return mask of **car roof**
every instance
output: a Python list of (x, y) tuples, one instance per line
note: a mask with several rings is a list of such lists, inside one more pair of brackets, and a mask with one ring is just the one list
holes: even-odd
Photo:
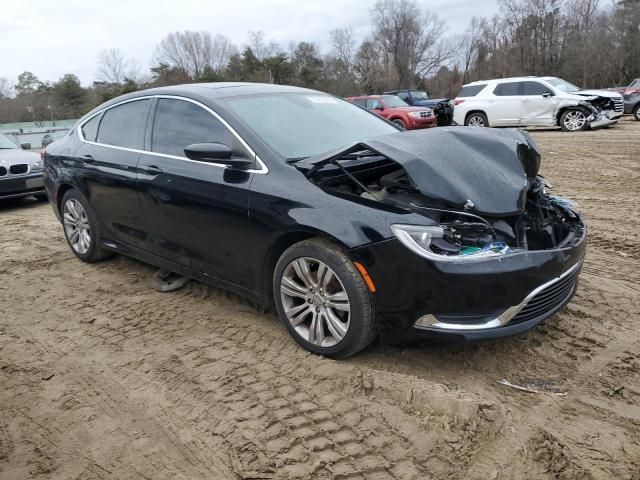
[(462, 85), (464, 86), (468, 86), (481, 84), (485, 84), (491, 82), (501, 83), (502, 82), (527, 81), (539, 79), (537, 80), (547, 80), (556, 78), (558, 77), (548, 76), (543, 77), (537, 76), (521, 76), (519, 77), (513, 77), (501, 78), (493, 79), (479, 80)]
[(200, 99), (213, 100), (237, 96), (252, 95), (271, 93), (308, 93), (323, 94), (325, 93), (305, 88), (283, 85), (243, 82), (212, 82), (208, 83), (201, 83), (185, 84), (152, 88), (138, 91), (117, 97), (101, 105), (100, 109), (121, 101), (135, 98), (156, 95), (172, 95), (183, 96)]

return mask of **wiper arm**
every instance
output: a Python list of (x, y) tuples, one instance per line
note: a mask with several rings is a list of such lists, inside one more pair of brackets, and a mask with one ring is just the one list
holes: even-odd
[(287, 164), (293, 164), (303, 160), (310, 157), (306, 156), (303, 156), (301, 157), (297, 157), (287, 158), (286, 161)]

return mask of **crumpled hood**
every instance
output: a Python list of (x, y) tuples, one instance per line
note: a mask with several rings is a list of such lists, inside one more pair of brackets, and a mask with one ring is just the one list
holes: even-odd
[[(377, 137), (341, 150), (347, 152), (363, 149), (372, 150), (400, 164), (404, 169), (420, 193), (440, 204), (444, 203), (452, 208), (463, 209), (477, 214), (495, 217), (517, 215), (524, 211), (528, 187), (537, 174), (540, 166), (540, 152), (528, 133), (514, 129), (498, 130), (474, 127), (441, 127), (436, 129), (399, 132)], [(317, 167), (340, 157), (340, 152), (334, 151), (307, 160)]]
[(581, 96), (594, 97), (601, 97), (613, 99), (622, 97), (621, 93), (611, 91), (603, 90), (580, 90), (575, 92), (571, 92), (572, 94)]

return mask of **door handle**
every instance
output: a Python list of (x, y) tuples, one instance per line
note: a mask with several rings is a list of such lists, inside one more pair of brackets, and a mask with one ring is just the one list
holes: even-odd
[(87, 155), (83, 155), (79, 158), (84, 162), (87, 163), (91, 163), (95, 162), (95, 160), (93, 156), (89, 154), (85, 154)]
[(158, 167), (154, 165), (150, 165), (145, 167), (144, 168), (143, 166), (142, 171), (151, 175), (159, 175), (163, 173), (163, 170)]

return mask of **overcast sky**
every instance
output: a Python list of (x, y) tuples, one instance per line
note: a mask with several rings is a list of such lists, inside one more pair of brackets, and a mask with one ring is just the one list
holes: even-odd
[[(55, 81), (66, 73), (76, 74), (86, 86), (95, 79), (97, 55), (102, 49), (117, 48), (139, 63), (144, 73), (148, 70), (155, 45), (169, 32), (179, 30), (205, 30), (226, 35), (239, 47), (245, 42), (249, 31), (264, 31), (266, 40), (279, 42), (285, 49), (290, 41), (313, 41), (324, 50), (329, 50), (329, 31), (338, 28), (352, 27), (358, 42), (370, 32), (370, 9), (375, 0), (128, 0), (33, 0), (3, 1), (0, 10), (0, 77), (6, 77), (15, 82), (17, 75), (26, 70), (31, 71), (42, 81)], [(497, 0), (418, 0), (419, 4), (436, 12), (446, 21), (450, 32), (464, 32), (472, 16), (491, 16), (498, 11)]]

